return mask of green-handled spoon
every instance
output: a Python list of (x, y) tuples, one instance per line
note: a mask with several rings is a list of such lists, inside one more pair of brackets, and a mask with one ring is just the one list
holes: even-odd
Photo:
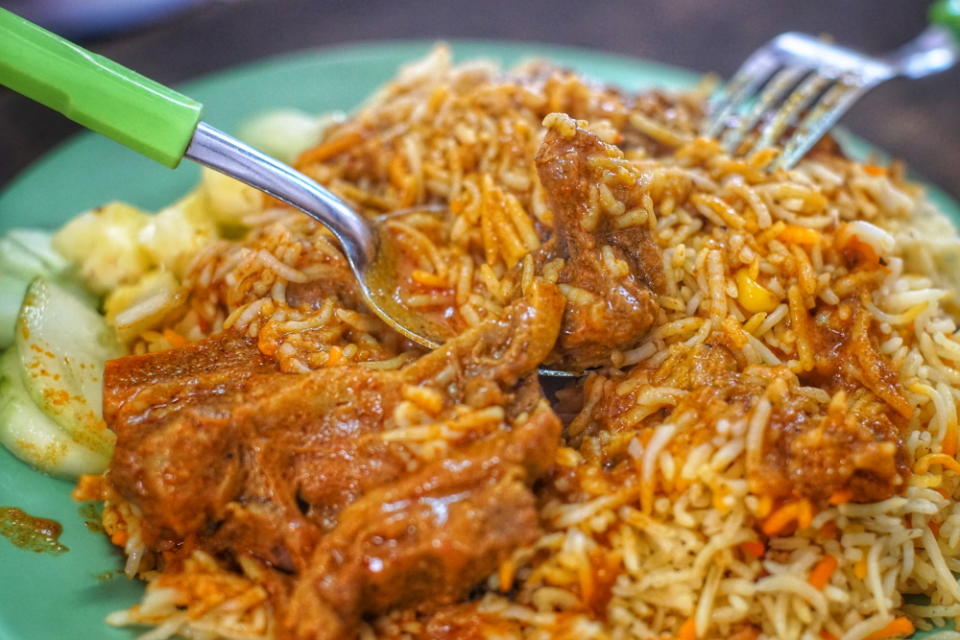
[(185, 157), (235, 178), (305, 212), (331, 230), (341, 244), (367, 304), (381, 318), (400, 333), (429, 348), (436, 348), (450, 335), (446, 329), (405, 307), (392, 295), (396, 290), (396, 253), (388, 238), (331, 192), (304, 175), (201, 121), (203, 106), (192, 99), (101, 56), (88, 51), (0, 7), (0, 83), (63, 114), (69, 118), (173, 169)]

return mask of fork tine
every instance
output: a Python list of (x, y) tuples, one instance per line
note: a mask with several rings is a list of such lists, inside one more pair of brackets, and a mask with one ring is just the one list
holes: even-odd
[(866, 91), (869, 87), (862, 84), (855, 84), (849, 79), (841, 79), (824, 94), (817, 104), (813, 106), (797, 126), (796, 132), (785, 147), (782, 154), (772, 163), (772, 168), (777, 169), (781, 168), (788, 169), (795, 165), (803, 156), (840, 118)]
[(771, 112), (781, 104), (784, 98), (809, 69), (801, 67), (785, 67), (777, 72), (768, 82), (756, 103), (750, 106), (746, 114), (742, 116), (736, 127), (727, 130), (721, 140), (721, 148), (730, 153), (734, 153), (747, 135), (761, 119), (764, 115)]
[(755, 143), (745, 155), (750, 155), (777, 142), (794, 119), (806, 109), (820, 96), (831, 89), (836, 80), (826, 76), (819, 72), (814, 72), (802, 81), (786, 100), (783, 106), (769, 121), (763, 128)]
[(767, 79), (781, 66), (775, 56), (763, 48), (751, 55), (741, 66), (726, 86), (711, 102), (709, 110), (710, 116), (707, 125), (702, 132), (705, 137), (716, 137), (723, 129), (724, 123), (728, 117), (733, 112), (761, 86), (766, 83)]

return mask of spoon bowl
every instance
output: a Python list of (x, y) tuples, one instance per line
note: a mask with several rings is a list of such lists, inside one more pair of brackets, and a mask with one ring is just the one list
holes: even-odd
[(327, 227), (339, 242), (366, 304), (374, 313), (395, 330), (415, 342), (431, 349), (439, 348), (450, 336), (450, 331), (421, 314), (414, 312), (396, 298), (398, 263), (398, 250), (389, 233), (360, 215), (333, 193), (301, 173), (205, 123), (200, 121), (184, 155), (205, 166), (230, 176), (297, 208)]

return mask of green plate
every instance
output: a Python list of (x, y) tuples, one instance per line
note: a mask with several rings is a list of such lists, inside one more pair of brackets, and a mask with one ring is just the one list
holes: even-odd
[[(71, 551), (57, 556), (27, 552), (0, 539), (0, 640), (93, 639), (128, 639), (135, 637), (136, 630), (108, 628), (103, 619), (109, 612), (127, 607), (139, 599), (143, 587), (123, 577), (104, 577), (122, 566), (122, 558), (102, 535), (88, 529), (78, 507), (70, 498), (71, 483), (40, 475), (0, 448), (0, 506), (16, 506), (33, 515), (54, 519), (63, 524), (62, 541)], [(205, 121), (231, 132), (244, 120), (272, 108), (293, 107), (315, 113), (353, 108), (394, 73), (398, 65), (426, 54), (431, 42), (391, 42), (315, 51), (269, 60), (183, 85), (182, 91), (206, 104)], [(0, 233), (12, 227), (29, 226), (55, 228), (77, 213), (111, 200), (123, 200), (152, 211), (188, 192), (199, 176), (198, 168), (188, 163), (172, 172), (106, 139), (86, 133), (67, 142), (25, 171), (0, 197)], [(632, 90), (652, 86), (676, 88), (693, 84), (699, 74), (644, 61), (576, 49), (524, 44), (462, 41), (452, 43), (456, 59), (487, 57), (506, 64), (539, 55)], [(931, 195), (956, 221), (960, 221), (960, 208), (943, 193), (931, 188)], [(853, 139), (848, 142), (855, 153), (865, 153), (869, 147)]]

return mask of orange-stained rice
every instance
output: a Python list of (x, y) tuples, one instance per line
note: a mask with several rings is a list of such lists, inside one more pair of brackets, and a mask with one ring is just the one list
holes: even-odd
[[(497, 315), (526, 279), (557, 279), (564, 262), (532, 266), (526, 255), (550, 242), (555, 220), (533, 165), (550, 112), (564, 112), (623, 153), (623, 159), (594, 159), (606, 172), (594, 191), (595, 209), (651, 234), (663, 255), (664, 282), (655, 323), (636, 348), (611, 355), (611, 365), (557, 391), (555, 407), (568, 424), (554, 476), (538, 490), (544, 534), (489, 577), (470, 605), (496, 637), (541, 640), (562, 626), (565, 637), (604, 640), (668, 637), (683, 640), (735, 637), (831, 639), (864, 628), (880, 629), (849, 638), (888, 638), (936, 625), (930, 609), (911, 609), (903, 594), (929, 595), (935, 608), (960, 606), (949, 572), (960, 567), (956, 399), (960, 397), (960, 353), (950, 268), (960, 244), (897, 164), (888, 169), (850, 161), (827, 140), (793, 171), (768, 173), (762, 168), (779, 151), (767, 148), (748, 158), (730, 158), (696, 135), (705, 97), (699, 92), (629, 94), (540, 62), (506, 73), (483, 63), (455, 67), (442, 47), (401, 75), (298, 159), (298, 166), (368, 216), (408, 210), (390, 223), (411, 264), (402, 300), (415, 308), (445, 310), (461, 330)], [(238, 237), (215, 237), (197, 251), (180, 277), (184, 301), (131, 344), (140, 353), (198, 339), (229, 326), (246, 332), (289, 373), (350, 364), (395, 369), (424, 353), (373, 317), (351, 291), (349, 270), (330, 234), (295, 211), (268, 206), (245, 218), (250, 230)], [(145, 603), (112, 619), (116, 624), (163, 624), (189, 612), (174, 632), (206, 633), (223, 623), (216, 605), (235, 601), (248, 637), (269, 638), (269, 612), (258, 598), (262, 566), (224, 567), (201, 555), (180, 572), (151, 573), (156, 558), (137, 556), (136, 513), (111, 495), (104, 528), (127, 548), (129, 573), (148, 577)], [(899, 435), (893, 451), (865, 448), (863, 456), (893, 455), (895, 492), (881, 500), (857, 500), (861, 485), (816, 492), (836, 469), (815, 469), (802, 492), (795, 467), (785, 488), (762, 482), (772, 458), (820, 446), (784, 437), (783, 411), (820, 425), (806, 432), (811, 440), (874, 420), (889, 408)], [(409, 640), (423, 633), (429, 616), (406, 610), (370, 620), (359, 637)], [(842, 341), (824, 344), (825, 327), (849, 326), (857, 357), (824, 360)], [(611, 184), (639, 180), (644, 196), (630, 209), (611, 195)], [(697, 371), (729, 365), (729, 388), (694, 382)], [(177, 594), (176, 606), (163, 600), (164, 588)], [(570, 287), (568, 305), (585, 294)], [(842, 374), (847, 388), (830, 386)]]

